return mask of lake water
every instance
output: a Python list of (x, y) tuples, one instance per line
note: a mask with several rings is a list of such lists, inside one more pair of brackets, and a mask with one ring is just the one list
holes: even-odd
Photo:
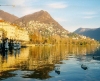
[(57, 45), (55, 46), (38, 46), (23, 48), (20, 50), (13, 50), (11, 53), (10, 51), (4, 54), (0, 54), (0, 81), (100, 81), (100, 47), (98, 46), (93, 45), (91, 46), (83, 46), (65, 45)]

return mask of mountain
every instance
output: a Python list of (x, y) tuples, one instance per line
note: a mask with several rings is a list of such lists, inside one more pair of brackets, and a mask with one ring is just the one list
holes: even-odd
[(84, 35), (91, 38), (98, 40), (100, 40), (100, 28), (92, 28), (94, 29), (86, 28), (80, 28), (76, 30), (73, 32), (81, 35)]
[[(80, 45), (84, 44), (82, 43), (87, 44), (87, 43), (89, 39), (90, 41), (91, 39), (81, 35), (75, 34), (77, 33), (72, 33), (65, 29), (55, 20), (54, 20), (48, 12), (43, 10), (27, 15), (23, 16), (24, 17), (19, 18), (15, 16), (1, 10), (0, 11), (0, 18), (6, 21), (11, 22), (11, 24), (12, 24), (17, 27), (18, 27), (18, 29), (24, 30), (24, 29), (28, 31), (23, 33), (27, 33), (28, 32), (30, 40), (30, 42), (37, 43), (35, 44), (41, 43), (45, 44), (46, 43), (51, 43), (53, 44), (58, 43), (56, 44), (61, 43), (65, 43), (68, 44), (66, 43), (70, 44), (71, 43), (76, 44), (82, 44)], [(86, 39), (87, 39), (87, 40), (87, 41), (85, 40), (85, 43), (84, 41), (78, 41), (75, 39), (83, 39), (83, 40)], [(85, 29), (81, 31), (86, 31)], [(92, 41), (95, 43), (93, 40)], [(21, 31), (20, 33), (22, 33)], [(81, 43), (78, 43), (78, 42), (79, 42)], [(75, 41), (76, 40), (76, 43)]]
[[(64, 30), (64, 28), (57, 22), (53, 19), (47, 11), (41, 10), (42, 11), (35, 12), (35, 13), (24, 16), (14, 21), (14, 23), (18, 24), (18, 25), (22, 26), (23, 23), (25, 25), (29, 23), (31, 21), (42, 23), (47, 24), (51, 24), (56, 28), (60, 28), (58, 29)], [(21, 22), (22, 24), (20, 24)]]
[(78, 28), (78, 29), (73, 32), (75, 33), (79, 33), (79, 34), (83, 32), (85, 32), (91, 30), (90, 28)]
[(0, 19), (2, 19), (8, 22), (12, 22), (16, 20), (17, 19), (19, 18), (13, 15), (3, 11), (4, 10), (0, 10)]

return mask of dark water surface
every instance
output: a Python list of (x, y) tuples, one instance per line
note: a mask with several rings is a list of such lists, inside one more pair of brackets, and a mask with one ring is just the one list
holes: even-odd
[(95, 45), (89, 46), (77, 46), (69, 45), (71, 46), (63, 45), (57, 45), (55, 46), (38, 46), (23, 48), (20, 50), (13, 50), (12, 52), (8, 52), (4, 54), (1, 54), (0, 52), (0, 81), (100, 81), (100, 50), (99, 46), (93, 46)]

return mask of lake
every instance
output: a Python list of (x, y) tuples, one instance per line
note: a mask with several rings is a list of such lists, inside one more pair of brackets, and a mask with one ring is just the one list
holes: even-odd
[(57, 45), (41, 46), (37, 45), (37, 46), (22, 48), (19, 50), (8, 51), (8, 52), (4, 54), (0, 53), (0, 81), (12, 81), (10, 80), (17, 81), (100, 81), (100, 47), (96, 45), (79, 46), (73, 45)]

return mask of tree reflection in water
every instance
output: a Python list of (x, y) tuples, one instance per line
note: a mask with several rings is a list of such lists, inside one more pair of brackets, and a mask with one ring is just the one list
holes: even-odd
[[(60, 66), (54, 66), (57, 64), (62, 64), (61, 60), (68, 60), (69, 58), (69, 56), (75, 56), (77, 57), (81, 55), (91, 54), (91, 53), (95, 52), (96, 48), (96, 46), (84, 46), (68, 45), (58, 45), (54, 46), (37, 46), (24, 48), (19, 51), (15, 52), (17, 51), (12, 52), (15, 54), (11, 54), (9, 53), (7, 54), (8, 58), (7, 56), (7, 62), (5, 58), (4, 60), (2, 54), (0, 56), (0, 74), (1, 80), (4, 76), (4, 74), (5, 74), (5, 78), (14, 77), (15, 75), (16, 74), (12, 74), (7, 77), (6, 77), (8, 74), (6, 75), (5, 73), (9, 73), (7, 72), (9, 71), (18, 69), (22, 71), (31, 71), (31, 73), (29, 74), (23, 74), (22, 78), (31, 78), (44, 80), (45, 79), (51, 78), (54, 77), (49, 74), (52, 70), (53, 71), (59, 75), (61, 75)], [(77, 59), (80, 61), (78, 58)]]

